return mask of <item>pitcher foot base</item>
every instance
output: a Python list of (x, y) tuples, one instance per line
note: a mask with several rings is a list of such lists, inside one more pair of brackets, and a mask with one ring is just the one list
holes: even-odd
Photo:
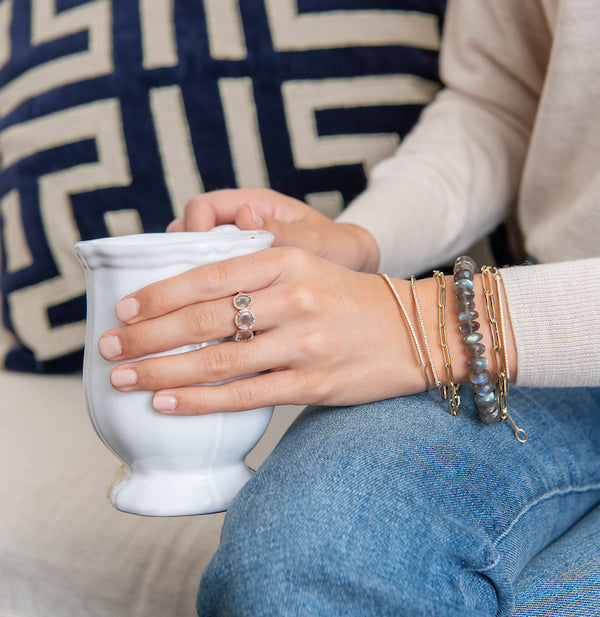
[(180, 516), (215, 513), (225, 511), (235, 496), (253, 474), (244, 463), (220, 469), (203, 470), (193, 472), (155, 471), (148, 473), (133, 472), (128, 470), (115, 482), (110, 493), (110, 503), (118, 510), (129, 513), (146, 516)]

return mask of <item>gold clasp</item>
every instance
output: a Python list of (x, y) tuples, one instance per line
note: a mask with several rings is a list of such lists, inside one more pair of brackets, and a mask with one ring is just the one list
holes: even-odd
[(528, 435), (526, 431), (518, 426), (508, 412), (507, 412), (505, 416), (513, 427), (514, 431), (515, 438), (521, 443), (526, 443), (528, 440)]

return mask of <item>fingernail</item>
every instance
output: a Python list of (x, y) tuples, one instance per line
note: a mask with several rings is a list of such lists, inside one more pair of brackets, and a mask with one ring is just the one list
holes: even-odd
[(115, 335), (107, 335), (100, 338), (98, 344), (99, 353), (107, 360), (110, 360), (115, 357), (119, 356), (122, 352), (122, 346), (120, 338)]
[(137, 316), (139, 312), (139, 303), (136, 298), (129, 297), (121, 300), (116, 304), (115, 309), (115, 313), (118, 319), (122, 322), (127, 322)]
[(264, 221), (262, 217), (254, 211), (254, 209), (250, 206), (248, 206), (251, 210), (254, 221), (257, 226), (261, 227), (264, 225)]
[(158, 395), (153, 398), (153, 405), (154, 409), (160, 412), (172, 411), (176, 409), (177, 405), (177, 400), (174, 396), (164, 395)]
[(137, 383), (138, 377), (137, 372), (132, 369), (116, 369), (111, 372), (110, 377), (111, 384), (116, 388), (119, 388), (134, 385)]

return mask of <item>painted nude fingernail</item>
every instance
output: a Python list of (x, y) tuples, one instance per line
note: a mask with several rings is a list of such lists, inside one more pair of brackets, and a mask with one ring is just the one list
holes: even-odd
[(257, 226), (261, 227), (264, 225), (264, 221), (262, 217), (257, 213), (255, 211), (251, 206), (249, 206), (250, 210), (251, 210), (254, 221)]
[(137, 316), (140, 310), (139, 303), (136, 298), (125, 298), (121, 300), (116, 304), (115, 309), (115, 313), (117, 318), (122, 322), (127, 322)]
[(154, 409), (160, 412), (166, 412), (175, 410), (177, 406), (177, 400), (175, 397), (166, 395), (158, 395), (153, 398), (153, 405)]
[(116, 369), (111, 372), (110, 377), (111, 384), (116, 388), (120, 388), (130, 386), (136, 384), (138, 379), (137, 372), (132, 369)]
[(98, 345), (99, 352), (107, 361), (118, 356), (122, 353), (122, 346), (120, 338), (115, 335), (108, 335), (100, 337)]

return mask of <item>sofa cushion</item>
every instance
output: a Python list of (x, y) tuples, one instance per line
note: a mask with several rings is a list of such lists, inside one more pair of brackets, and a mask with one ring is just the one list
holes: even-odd
[(145, 518), (121, 513), (113, 509), (104, 494), (119, 464), (98, 439), (86, 414), (81, 378), (76, 376), (23, 375), (0, 370), (0, 387), (3, 394), (0, 406), (0, 418), (3, 428), (0, 434), (0, 493), (3, 497), (0, 513), (0, 615), (64, 617), (109, 617), (131, 615), (193, 617), (196, 588), (203, 569), (218, 546), (222, 515), (170, 518)]
[[(0, 617), (114, 617), (143, 615), (147, 617), (191, 617), (195, 615), (195, 594), (202, 572), (218, 546), (223, 515), (163, 518), (141, 517), (119, 512), (111, 507), (105, 493), (121, 464), (98, 439), (86, 413), (82, 381), (79, 375), (57, 376), (22, 374), (0, 370), (0, 496)], [(262, 440), (248, 458), (248, 465), (257, 468), (301, 409), (287, 406), (276, 409), (273, 419)]]
[(83, 275), (72, 253), (72, 244), (81, 239), (146, 231), (162, 231), (193, 194), (226, 187), (268, 186), (309, 202), (332, 216), (364, 188), (367, 171), (376, 161), (390, 154), (437, 89), (437, 56), (442, 0), (176, 0), (142, 0), (133, 3), (102, 0), (1, 0), (0, 7), (0, 225), (2, 256), (1, 284), (4, 322), (17, 339), (3, 359), (6, 367), (21, 371), (60, 372), (81, 367), (85, 305)]

